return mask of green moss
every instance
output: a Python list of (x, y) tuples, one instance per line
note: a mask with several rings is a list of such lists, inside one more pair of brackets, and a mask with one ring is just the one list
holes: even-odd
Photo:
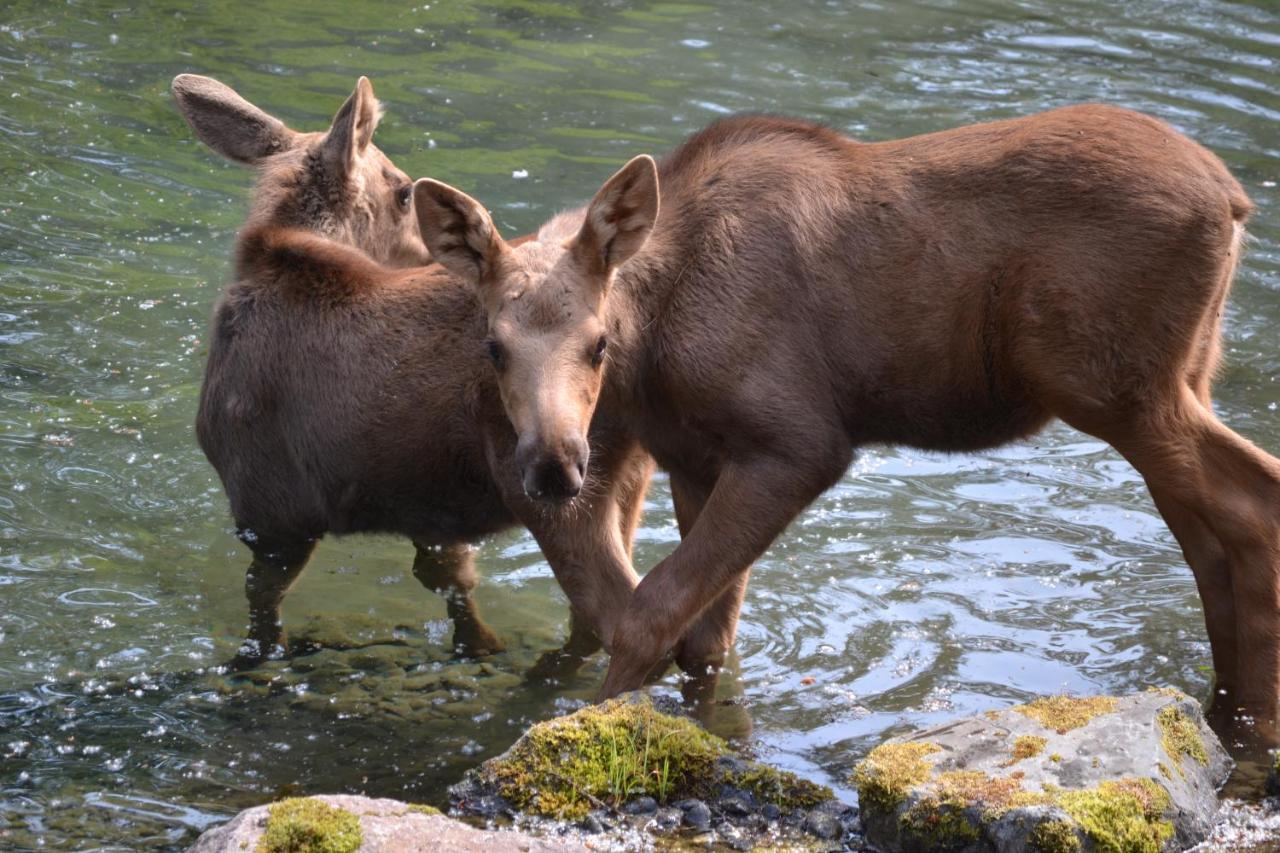
[(1179, 705), (1168, 705), (1157, 713), (1157, 723), (1161, 730), (1161, 742), (1165, 751), (1174, 761), (1174, 766), (1180, 777), (1185, 778), (1185, 771), (1182, 766), (1182, 759), (1187, 756), (1202, 765), (1207, 765), (1208, 761), (1207, 749), (1199, 730), (1194, 721), (1186, 715)]
[(1170, 804), (1169, 795), (1161, 786), (1149, 779), (1128, 778), (1116, 781), (1104, 781), (1094, 789), (1062, 792), (1056, 802), (1074, 819), (1092, 842), (1095, 849), (1104, 853), (1157, 853), (1173, 834), (1173, 824), (1162, 817)]
[(904, 800), (909, 789), (928, 778), (931, 766), (924, 760), (925, 756), (942, 751), (938, 745), (927, 742), (884, 743), (874, 749), (855, 768), (853, 780), (858, 790), (860, 801), (864, 808), (870, 806), (887, 812), (892, 811)]
[(758, 801), (776, 804), (785, 811), (793, 811), (799, 809), (810, 809), (832, 798), (834, 793), (828, 788), (758, 763), (736, 776), (733, 781), (734, 786), (751, 791)]
[(899, 819), (902, 832), (909, 837), (924, 844), (924, 849), (941, 850), (967, 846), (968, 842), (976, 841), (980, 836), (980, 830), (966, 816), (964, 810), (932, 798), (927, 797), (919, 799)]
[(433, 806), (422, 804), (410, 804), (408, 808), (409, 812), (427, 815), (440, 815), (442, 814), (441, 810)]
[(1038, 824), (1028, 836), (1028, 847), (1036, 853), (1076, 853), (1081, 850), (1082, 846), (1077, 829), (1070, 821), (1054, 820)]
[(1114, 697), (1101, 696), (1089, 697), (1074, 697), (1062, 695), (1039, 698), (1028, 704), (1014, 707), (1013, 710), (1038, 721), (1044, 726), (1060, 734), (1085, 725), (1099, 715), (1112, 712), (1117, 702)]
[(1016, 738), (1011, 752), (1012, 760), (1016, 762), (1037, 756), (1042, 752), (1047, 743), (1047, 739), (1041, 736), (1023, 735)]
[(362, 843), (362, 834), (358, 817), (350, 812), (311, 798), (292, 798), (271, 805), (264, 833), (257, 847), (256, 853), (355, 853)]
[(1063, 756), (1058, 753), (1054, 753), (1049, 756), (1049, 760), (1054, 763), (1061, 763), (1063, 760)]
[(500, 794), (522, 811), (562, 819), (579, 819), (597, 805), (617, 805), (634, 796), (649, 795), (661, 802), (689, 797), (710, 798), (725, 783), (750, 790), (760, 799), (785, 809), (808, 808), (834, 796), (829, 789), (801, 780), (793, 775), (752, 763), (740, 774), (717, 760), (730, 755), (728, 745), (690, 720), (657, 712), (647, 698), (623, 698), (583, 709), (571, 715), (536, 725), (501, 759), (486, 764)]

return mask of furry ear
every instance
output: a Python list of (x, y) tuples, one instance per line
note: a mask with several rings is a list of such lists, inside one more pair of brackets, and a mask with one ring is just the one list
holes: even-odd
[(636, 253), (645, 243), (657, 218), (660, 204), (657, 165), (649, 155), (640, 155), (630, 161), (603, 185), (589, 204), (582, 227), (572, 242), (571, 248), (578, 260), (594, 273), (607, 274)]
[(434, 259), (453, 273), (479, 286), (493, 274), (502, 255), (508, 248), (497, 232), (488, 211), (478, 202), (466, 194), (441, 182), (423, 178), (414, 183), (414, 206), (422, 238)]
[(180, 74), (172, 80), (171, 89), (180, 111), (199, 139), (219, 154), (240, 163), (254, 164), (293, 145), (297, 135), (280, 121), (247, 101), (229, 87), (211, 78), (190, 74)]
[(358, 81), (352, 94), (337, 112), (324, 139), (320, 144), (326, 164), (338, 175), (347, 175), (353, 170), (358, 159), (370, 145), (372, 137), (381, 116), (381, 107), (375, 96), (370, 82), (367, 77), (361, 76)]

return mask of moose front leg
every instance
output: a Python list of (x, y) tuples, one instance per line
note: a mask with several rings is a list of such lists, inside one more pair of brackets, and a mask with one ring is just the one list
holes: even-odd
[[(713, 695), (718, 673), (734, 641), (740, 609), (745, 593), (750, 571), (749, 565), (701, 614), (684, 635), (676, 650), (675, 659), (680, 668), (693, 678), (687, 691), (702, 696)], [(710, 487), (690, 477), (674, 472), (669, 477), (678, 525), (682, 539), (688, 536), (707, 501)]]
[(847, 456), (843, 464), (818, 467), (771, 458), (726, 464), (701, 512), (680, 545), (641, 581), (612, 637), (612, 661), (599, 698), (604, 699), (641, 686), (647, 673), (671, 651), (703, 612), (738, 584), (744, 584), (749, 567), (807, 504), (831, 485), (847, 465)]
[(563, 648), (542, 657), (531, 674), (537, 677), (562, 677), (571, 673), (611, 635), (622, 616), (639, 579), (632, 568), (622, 533), (621, 508), (614, 496), (601, 496), (584, 505), (565, 512), (547, 512), (531, 504), (526, 504), (527, 515), (524, 521), (537, 540), (559, 584), (571, 603), (571, 636)]
[(416, 554), (413, 566), (413, 574), (425, 587), (441, 595), (446, 603), (447, 613), (454, 626), (453, 650), (458, 656), (481, 657), (504, 651), (505, 646), (480, 615), (472, 593), (478, 581), (474, 563), (474, 551), (466, 542), (434, 545), (415, 542)]
[(292, 541), (269, 541), (257, 536), (251, 539), (245, 534), (241, 535), (253, 551), (253, 559), (246, 572), (245, 591), (249, 606), (249, 627), (248, 634), (230, 665), (235, 670), (251, 669), (266, 659), (283, 657), (287, 653), (286, 639), (280, 612), (283, 599), (304, 568), (315, 547), (316, 539), (304, 539)]

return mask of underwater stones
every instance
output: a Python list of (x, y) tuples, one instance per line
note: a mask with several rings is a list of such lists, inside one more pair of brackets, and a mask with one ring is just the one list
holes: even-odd
[(190, 849), (190, 853), (371, 853), (409, 853), (446, 850), (491, 853), (549, 853), (553, 851), (585, 851), (581, 845), (566, 839), (543, 840), (515, 832), (480, 830), (439, 814), (437, 810), (393, 800), (346, 795), (328, 795), (291, 799), (242, 811), (228, 822), (205, 832)]
[(877, 746), (858, 766), (853, 777), (860, 793), (862, 825), (869, 843), (882, 850), (1048, 851), (1103, 850), (1153, 851), (1183, 849), (1204, 839), (1217, 809), (1217, 791), (1230, 770), (1231, 762), (1205, 723), (1198, 705), (1180, 692), (1164, 690), (1123, 697), (1046, 697), (1027, 704), (962, 720)]

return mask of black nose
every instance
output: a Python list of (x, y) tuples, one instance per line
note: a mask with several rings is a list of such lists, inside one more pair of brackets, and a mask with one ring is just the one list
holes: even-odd
[(563, 502), (576, 496), (581, 492), (586, 473), (588, 451), (585, 440), (577, 439), (566, 441), (560, 451), (529, 454), (529, 461), (521, 465), (523, 485), (527, 494), (534, 499), (551, 502)]
[(525, 488), (530, 497), (540, 500), (555, 502), (569, 500), (580, 493), (583, 481), (583, 472), (579, 466), (562, 464), (559, 460), (547, 459), (532, 468), (525, 478)]

